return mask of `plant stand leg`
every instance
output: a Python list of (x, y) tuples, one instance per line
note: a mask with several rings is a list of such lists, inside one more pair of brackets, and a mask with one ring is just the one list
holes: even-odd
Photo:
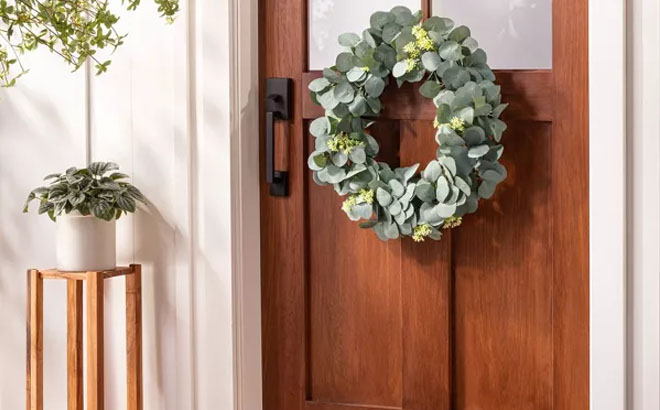
[(68, 410), (84, 410), (83, 395), (83, 317), (82, 305), (83, 287), (82, 281), (71, 279), (67, 281), (67, 376), (67, 386)]
[(143, 406), (142, 365), (142, 319), (141, 296), (141, 265), (131, 265), (132, 273), (126, 276), (126, 320), (127, 372), (127, 410), (142, 410)]
[(104, 353), (103, 336), (104, 332), (103, 313), (103, 296), (104, 278), (102, 272), (87, 272), (86, 280), (87, 284), (87, 347), (88, 351), (87, 362), (87, 410), (104, 410)]
[(43, 410), (43, 282), (38, 270), (29, 270), (27, 273), (27, 358), (28, 362), (26, 384), (27, 382), (26, 403), (27, 410)]

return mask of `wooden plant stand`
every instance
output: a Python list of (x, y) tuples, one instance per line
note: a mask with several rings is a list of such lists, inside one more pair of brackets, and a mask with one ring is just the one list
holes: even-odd
[(132, 265), (128, 267), (120, 267), (110, 271), (78, 272), (66, 272), (55, 270), (27, 270), (27, 410), (43, 410), (43, 279), (67, 279), (67, 410), (83, 410), (83, 313), (82, 309), (83, 281), (87, 282), (87, 410), (104, 410), (104, 361), (103, 338), (104, 325), (103, 308), (103, 294), (104, 280), (119, 276), (126, 276), (126, 326), (127, 360), (127, 410), (142, 410), (143, 402), (142, 377), (141, 265)]

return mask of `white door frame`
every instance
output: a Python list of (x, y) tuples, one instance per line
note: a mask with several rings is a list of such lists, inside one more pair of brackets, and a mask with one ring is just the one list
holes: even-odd
[(234, 323), (233, 329), (234, 341), (234, 410), (260, 410), (262, 405), (261, 336), (260, 236), (259, 151), (259, 89), (258, 0), (229, 0), (231, 76), (231, 149), (232, 243), (232, 300)]
[[(590, 217), (590, 399), (592, 410), (624, 410), (626, 405), (626, 153), (626, 0), (589, 0), (590, 123)], [(259, 215), (258, 95), (258, 0), (230, 0), (232, 75), (232, 217), (234, 249), (232, 268), (233, 278), (235, 393), (235, 410), (261, 410), (261, 344)]]
[(626, 41), (626, 0), (589, 0), (589, 97), (590, 113), (589, 176), (590, 298), (590, 404), (592, 410), (626, 410), (626, 334), (626, 251), (627, 242), (626, 191), (627, 168), (626, 159)]

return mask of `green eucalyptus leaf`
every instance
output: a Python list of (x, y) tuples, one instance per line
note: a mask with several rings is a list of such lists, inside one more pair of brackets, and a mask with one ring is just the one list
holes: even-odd
[(374, 227), (378, 224), (378, 221), (376, 220), (368, 220), (370, 221), (361, 222), (359, 225), (360, 228), (365, 229), (370, 229)]
[(322, 77), (316, 79), (311, 82), (310, 83), (308, 87), (310, 91), (317, 92), (321, 92), (331, 85), (331, 84), (326, 78)]
[(329, 68), (325, 68), (323, 71), (323, 77), (331, 83), (333, 84), (337, 84), (341, 82), (343, 82), (341, 73), (338, 72), (333, 69)]
[(347, 78), (349, 82), (355, 83), (363, 80), (367, 77), (367, 73), (365, 71), (362, 67), (353, 67), (347, 74)]
[(447, 41), (440, 46), (438, 53), (441, 58), (445, 60), (452, 61), (456, 61), (462, 59), (461, 45), (454, 41)]
[(508, 106), (510, 104), (501, 104), (499, 105), (493, 109), (491, 115), (495, 118), (499, 118), (503, 112)]
[(377, 29), (382, 29), (386, 24), (395, 22), (395, 18), (394, 14), (387, 12), (381, 11), (377, 11), (371, 16), (370, 20), (370, 24), (372, 28)]
[(434, 16), (427, 19), (423, 24), (423, 28), (428, 31), (432, 31), (440, 33), (445, 33), (450, 31), (454, 25), (454, 23), (451, 19)]
[(462, 46), (467, 48), (470, 52), (470, 53), (474, 53), (478, 48), (479, 47), (478, 43), (474, 38), (470, 37), (468, 38), (467, 38), (463, 41)]
[(328, 123), (325, 117), (321, 117), (314, 120), (310, 125), (310, 133), (316, 137), (320, 137), (328, 133)]
[(384, 26), (382, 33), (382, 39), (384, 43), (390, 44), (394, 41), (401, 31), (402, 26), (396, 23), (389, 23)]
[(327, 162), (326, 161), (326, 156), (321, 153), (313, 152), (308, 158), (308, 167), (313, 171), (319, 171), (324, 168)]
[(332, 154), (332, 162), (335, 166), (339, 167), (343, 167), (347, 163), (348, 159), (348, 155), (344, 152), (343, 151), (339, 151)]
[(389, 205), (392, 201), (392, 197), (390, 193), (384, 189), (382, 188), (378, 188), (376, 192), (376, 194), (377, 202), (383, 207), (385, 207)]
[(434, 209), (438, 216), (442, 218), (448, 218), (454, 216), (457, 207), (455, 203), (453, 204), (448, 204), (440, 203), (436, 205)]
[(397, 225), (393, 223), (385, 227), (385, 235), (386, 235), (388, 239), (398, 239), (399, 235), (399, 231)]
[(482, 173), (481, 174), (482, 179), (488, 181), (496, 183), (496, 184), (502, 182), (506, 177), (506, 175), (498, 173), (497, 171), (493, 170), (487, 170)]
[(465, 61), (466, 65), (470, 66), (474, 66), (483, 65), (487, 64), (487, 56), (483, 49), (477, 49), (470, 55), (465, 58)]
[(422, 177), (426, 180), (430, 182), (435, 182), (441, 174), (442, 170), (440, 164), (436, 161), (430, 161), (429, 163), (422, 173)]
[(419, 89), (421, 95), (427, 98), (432, 98), (436, 97), (443, 87), (436, 81), (429, 80), (423, 84)]
[(390, 186), (392, 194), (394, 197), (398, 198), (402, 196), (404, 192), (404, 187), (398, 180), (394, 179), (393, 179), (389, 181), (388, 185)]
[(437, 183), (435, 195), (438, 201), (443, 202), (446, 200), (449, 195), (450, 192), (450, 188), (449, 183), (446, 178), (442, 177), (438, 178)]
[(377, 98), (383, 93), (385, 86), (385, 81), (381, 78), (373, 76), (370, 76), (365, 83), (364, 87), (367, 93), (370, 97)]
[(367, 104), (366, 100), (363, 96), (359, 95), (358, 95), (349, 106), (349, 110), (351, 114), (357, 117), (359, 117), (363, 116), (366, 112), (367, 108)]
[(466, 84), (470, 80), (470, 76), (468, 71), (464, 68), (459, 66), (453, 66), (445, 71), (442, 77), (444, 84), (454, 90), (459, 88)]
[(334, 98), (338, 101), (342, 103), (349, 103), (354, 100), (355, 94), (355, 90), (350, 83), (341, 83), (334, 88)]
[(441, 56), (434, 52), (427, 52), (422, 55), (422, 63), (425, 69), (431, 72), (436, 71), (442, 62)]
[(469, 184), (462, 178), (458, 176), (457, 175), (454, 182), (456, 187), (462, 191), (468, 197), (471, 193), (471, 188)]
[(395, 23), (401, 26), (405, 26), (414, 24), (414, 17), (410, 9), (406, 7), (402, 6), (396, 6), (389, 12), (394, 15), (395, 19)]
[(471, 107), (465, 107), (457, 112), (456, 115), (459, 118), (463, 120), (466, 124), (470, 125), (473, 123), (474, 119), (475, 112), (473, 108)]
[(352, 69), (355, 65), (354, 55), (351, 53), (340, 53), (336, 59), (336, 67), (340, 72), (345, 73)]
[(334, 91), (335, 90), (331, 89), (322, 94), (318, 97), (319, 102), (320, 102), (324, 109), (329, 110), (331, 110), (335, 108), (339, 103), (339, 102), (334, 96)]
[(377, 46), (377, 44), (373, 36), (369, 30), (364, 30), (363, 33), (363, 38), (364, 42), (370, 46), (372, 48), (378, 47)]
[(357, 147), (352, 149), (349, 155), (349, 158), (353, 163), (358, 164), (363, 164), (366, 160), (366, 156), (365, 149), (362, 147)]
[(487, 153), (488, 153), (489, 149), (490, 149), (488, 145), (487, 144), (483, 144), (470, 148), (468, 152), (468, 156), (471, 158), (477, 158), (481, 157)]
[(495, 191), (496, 185), (496, 183), (489, 181), (483, 180), (478, 189), (478, 193), (481, 198), (483, 198), (487, 199), (491, 198)]
[(490, 129), (495, 140), (495, 141), (500, 142), (502, 136), (504, 132), (507, 128), (506, 124), (502, 121), (498, 119), (493, 119), (490, 123)]
[(449, 35), (449, 39), (454, 41), (458, 43), (461, 43), (469, 37), (470, 37), (471, 33), (469, 28), (465, 26), (459, 26), (452, 30), (450, 34)]
[(338, 40), (339, 44), (345, 47), (352, 48), (356, 46), (361, 40), (360, 36), (354, 33), (344, 33), (339, 36)]
[(402, 77), (407, 74), (407, 65), (405, 61), (399, 61), (394, 67), (392, 73), (395, 78), (399, 78)]
[(398, 176), (399, 180), (403, 181), (403, 183), (408, 183), (409, 180), (414, 176), (417, 171), (418, 167), (419, 169), (419, 164), (415, 164), (415, 165), (408, 167), (399, 168), (395, 169), (395, 174)]
[(425, 202), (430, 202), (436, 199), (435, 190), (432, 184), (425, 180), (422, 180), (417, 183), (415, 190), (415, 195), (421, 200)]
[(482, 128), (474, 126), (466, 129), (463, 134), (463, 138), (468, 146), (472, 146), (481, 144), (486, 138), (485, 132)]

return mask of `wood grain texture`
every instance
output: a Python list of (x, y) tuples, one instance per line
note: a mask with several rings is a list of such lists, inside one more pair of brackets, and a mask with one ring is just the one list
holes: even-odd
[(382, 406), (363, 405), (355, 404), (333, 403), (328, 402), (308, 401), (305, 405), (305, 410), (404, 410), (400, 407)]
[(432, 0), (421, 0), (421, 9), (423, 17), (423, 18), (427, 18), (431, 16), (432, 10)]
[[(262, 333), (264, 402), (269, 410), (303, 410), (306, 395), (305, 342), (305, 249), (306, 233), (304, 224), (306, 213), (303, 206), (306, 172), (302, 165), (306, 162), (304, 155), (302, 108), (303, 85), (300, 78), (307, 65), (307, 10), (305, 1), (293, 0), (259, 0), (260, 52), (260, 102), (263, 109), (265, 77), (285, 77), (293, 79), (294, 110), (288, 133), (290, 143), (288, 153), (290, 195), (286, 197), (270, 197), (268, 185), (263, 177), (260, 192), (261, 197), (262, 301)], [(265, 135), (262, 116), (260, 151), (261, 175), (265, 175)]]
[(88, 272), (86, 281), (87, 295), (87, 365), (87, 410), (104, 410), (104, 316), (103, 301), (104, 277), (103, 272)]
[(142, 361), (142, 311), (141, 288), (141, 266), (137, 265), (131, 265), (132, 273), (126, 276), (126, 338), (127, 360), (127, 410), (142, 410), (143, 406), (143, 384)]
[[(347, 219), (341, 208), (342, 198), (337, 196), (334, 190), (316, 185), (311, 179), (307, 179), (310, 227), (315, 232), (332, 232), (332, 237), (312, 235), (309, 239), (308, 289), (309, 317), (309, 400), (370, 405), (395, 406), (401, 404), (402, 386), (402, 337), (391, 337), (401, 334), (401, 248), (398, 242), (383, 243), (370, 231), (357, 229), (354, 223)], [(396, 153), (383, 151), (382, 156), (392, 158)]]
[[(510, 104), (503, 117), (504, 120), (524, 120), (548, 122), (553, 120), (553, 75), (551, 70), (496, 70), (497, 82), (502, 88), (503, 101)], [(436, 114), (436, 109), (431, 100), (424, 97), (418, 91), (422, 83), (411, 84), (407, 83), (400, 88), (392, 81), (382, 96), (383, 112), (379, 118), (394, 120), (420, 120), (433, 121)], [(308, 120), (324, 116), (323, 108), (313, 103), (310, 98), (304, 98), (303, 103), (303, 117)], [(303, 84), (305, 91), (310, 82), (322, 76), (320, 71), (303, 73)]]
[[(554, 2), (554, 70), (497, 70), (504, 101), (511, 104), (504, 117), (510, 127), (505, 136), (504, 162), (511, 173), (492, 201), (483, 201), (479, 213), (465, 218), (464, 225), (446, 235), (442, 242), (415, 244), (408, 240), (382, 244), (347, 220), (340, 210), (341, 200), (329, 187), (315, 187), (305, 163), (312, 141), (306, 132), (307, 120), (323, 116), (323, 110), (310, 102), (306, 85), (321, 74), (306, 71), (306, 0), (261, 0), (261, 75), (294, 78), (294, 119), (284, 134), (288, 144), (288, 155), (282, 157), (291, 174), (291, 195), (287, 198), (270, 198), (265, 182), (261, 185), (264, 405), (270, 410), (365, 410), (522, 409), (584, 410), (588, 409), (588, 148), (587, 143), (586, 0)], [(423, 168), (434, 155), (433, 104), (418, 93), (417, 85), (407, 85), (400, 89), (390, 86), (383, 96), (385, 110), (371, 130), (383, 149), (380, 159), (395, 167), (420, 162)]]
[[(449, 410), (451, 406), (451, 348), (450, 344), (451, 284), (451, 235), (448, 231), (441, 242), (427, 240), (423, 243), (416, 243), (410, 238), (403, 239), (400, 243), (402, 249), (401, 262), (401, 275), (403, 366), (403, 386), (402, 407), (406, 409), (425, 410)], [(434, 155), (435, 148), (434, 131), (431, 123), (427, 121), (401, 121), (401, 163), (410, 165), (421, 161), (422, 168)]]
[(554, 0), (553, 5), (553, 53), (555, 121), (553, 125), (553, 139), (552, 196), (554, 205), (553, 226), (554, 251), (552, 260), (554, 269), (553, 317), (554, 357), (554, 408), (558, 410), (587, 409), (589, 405), (589, 177), (589, 163), (588, 38), (588, 0)]
[(494, 197), (487, 201), (481, 201), (478, 213), (466, 216), (463, 225), (453, 232), (455, 282), (454, 286), (455, 312), (454, 316), (455, 404), (458, 409), (485, 408), (519, 410), (553, 408), (552, 399), (552, 325), (552, 215), (553, 205), (551, 196), (552, 128), (549, 124), (520, 122), (512, 122), (506, 134), (506, 147), (502, 162), (507, 168), (509, 176), (499, 187)]
[(68, 406), (67, 410), (84, 410), (83, 393), (83, 302), (83, 282), (78, 280), (69, 279), (67, 282), (67, 400)]
[[(55, 269), (48, 269), (44, 270), (39, 270), (40, 276), (44, 279), (86, 280), (87, 276), (87, 272), (62, 271)], [(106, 279), (130, 274), (132, 271), (130, 267), (117, 267), (116, 269), (100, 272), (103, 274), (103, 278)]]
[(27, 361), (27, 397), (26, 408), (29, 410), (43, 410), (43, 282), (38, 271), (33, 269), (27, 272)]

